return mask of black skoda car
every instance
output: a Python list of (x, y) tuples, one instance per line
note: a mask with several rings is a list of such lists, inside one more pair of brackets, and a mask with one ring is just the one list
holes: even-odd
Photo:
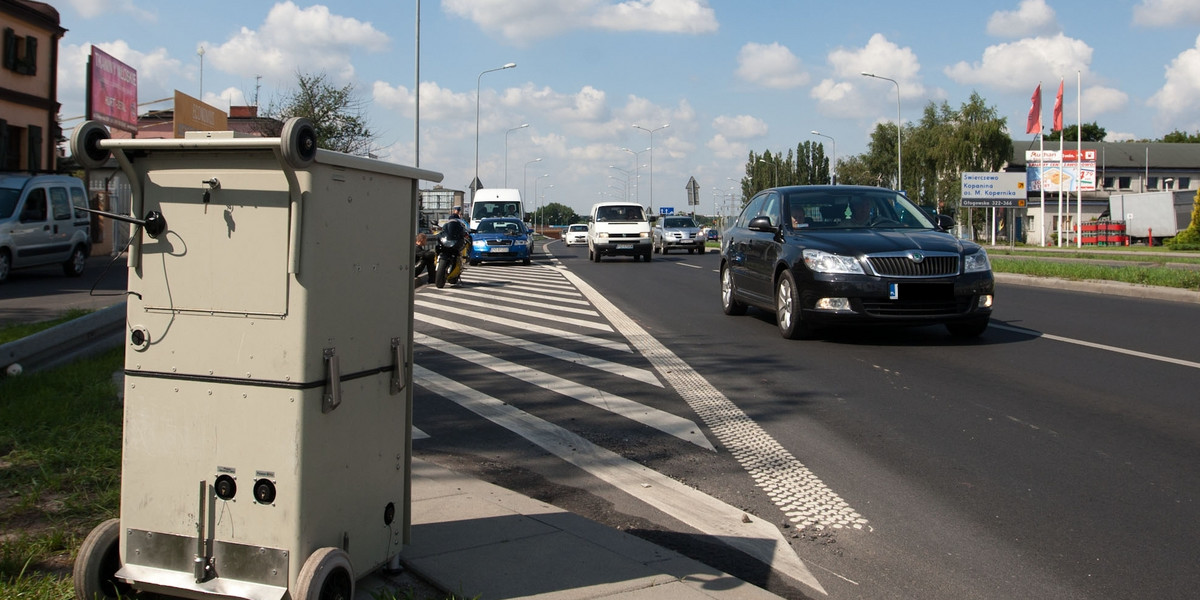
[(932, 218), (897, 191), (863, 186), (795, 186), (767, 189), (754, 196), (724, 235), (720, 273), (723, 312), (738, 316), (750, 305), (775, 312), (781, 334), (790, 339), (803, 338), (824, 325), (859, 323), (910, 325), (944, 324), (953, 336), (976, 337), (986, 330), (992, 309), (994, 281), (986, 251), (975, 243), (959, 239), (947, 232), (954, 220), (944, 214)]

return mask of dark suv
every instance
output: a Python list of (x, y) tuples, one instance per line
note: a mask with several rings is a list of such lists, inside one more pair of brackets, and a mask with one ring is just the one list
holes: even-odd
[(958, 239), (947, 232), (954, 220), (943, 214), (932, 219), (900, 193), (882, 188), (854, 186), (795, 186), (763, 190), (751, 199), (733, 225), (726, 229), (720, 268), (721, 298), (725, 314), (743, 314), (749, 304), (775, 313), (781, 334), (787, 338), (806, 337), (822, 325), (857, 323), (912, 325), (944, 324), (952, 335), (974, 337), (986, 331), (992, 309), (994, 281), (986, 251), (975, 243)]

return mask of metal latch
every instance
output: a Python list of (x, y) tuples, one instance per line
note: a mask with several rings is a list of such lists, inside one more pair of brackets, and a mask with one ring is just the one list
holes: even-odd
[(326, 385), (323, 397), (322, 406), (322, 412), (327, 413), (332, 411), (340, 406), (341, 400), (340, 371), (339, 363), (335, 348), (327, 348), (323, 350), (323, 356), (326, 367)]
[(407, 350), (406, 346), (400, 338), (391, 338), (391, 346), (393, 357), (393, 367), (390, 390), (391, 395), (395, 395), (404, 390), (406, 383), (405, 375), (408, 366), (405, 354)]

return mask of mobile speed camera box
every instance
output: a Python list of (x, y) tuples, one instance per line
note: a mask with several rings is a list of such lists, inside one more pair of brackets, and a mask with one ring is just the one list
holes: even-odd
[[(396, 558), (409, 527), (413, 254), (419, 180), (441, 181), (438, 173), (317, 149), (312, 125), (294, 118), (278, 138), (207, 137), (203, 139), (111, 140), (101, 126), (90, 122), (76, 129), (71, 148), (86, 167), (115, 157), (133, 190), (131, 222), (138, 224), (129, 253), (121, 507), (115, 535), (94, 530), (76, 562), (76, 589), (92, 580), (182, 597), (305, 598), (352, 592), (355, 580)], [(102, 557), (106, 544), (119, 545), (119, 564), (113, 574)]]

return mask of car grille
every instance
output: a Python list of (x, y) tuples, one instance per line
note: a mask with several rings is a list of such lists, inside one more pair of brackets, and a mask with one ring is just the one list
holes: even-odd
[(498, 240), (488, 240), (487, 243), (490, 246), (512, 246), (512, 240), (506, 239), (500, 239)]
[(890, 317), (931, 317), (962, 314), (972, 309), (973, 296), (963, 296), (955, 297), (953, 283), (900, 283), (897, 299), (883, 298), (862, 298), (862, 308), (865, 313), (873, 316)]
[(613, 233), (608, 236), (610, 240), (616, 239), (623, 240), (636, 240), (641, 239), (641, 233)]
[[(904, 252), (870, 255), (866, 259), (876, 275), (892, 277), (937, 277), (958, 275), (959, 269), (959, 258), (957, 254)], [(922, 260), (916, 261), (913, 256), (919, 256)]]

